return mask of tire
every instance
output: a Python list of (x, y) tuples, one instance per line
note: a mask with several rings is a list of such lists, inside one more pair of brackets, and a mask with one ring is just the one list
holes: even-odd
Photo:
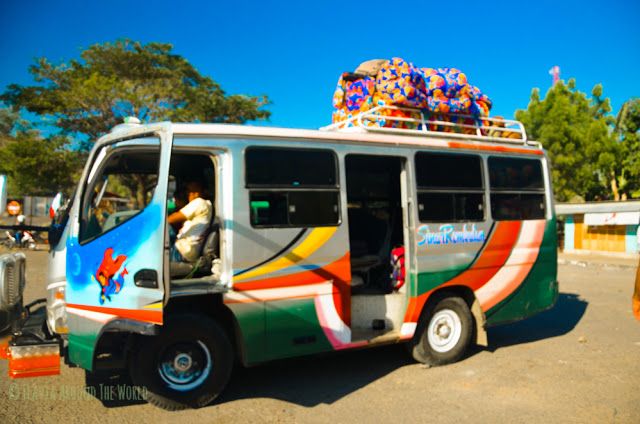
[(467, 304), (461, 297), (445, 297), (440, 299), (436, 299), (428, 305), (410, 348), (412, 355), (416, 361), (432, 366), (437, 366), (456, 362), (462, 358), (471, 343), (474, 327), (474, 322)]
[(189, 407), (196, 408), (208, 405), (222, 392), (230, 377), (234, 360), (232, 347), (223, 329), (213, 320), (205, 316), (185, 314), (170, 317), (161, 330), (159, 336), (149, 337), (141, 336), (129, 361), (129, 369), (132, 381), (147, 402), (166, 410), (181, 410)]

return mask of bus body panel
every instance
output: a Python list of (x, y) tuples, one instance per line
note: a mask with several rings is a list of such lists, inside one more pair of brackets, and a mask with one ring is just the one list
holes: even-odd
[(509, 296), (486, 312), (488, 326), (511, 322), (526, 318), (548, 309), (554, 305), (558, 296), (557, 267), (557, 235), (556, 220), (554, 215), (553, 219), (547, 221), (543, 238), (538, 255), (530, 271), (524, 280)]
[[(396, 341), (412, 339), (425, 305), (432, 293), (447, 287), (463, 286), (474, 292), (489, 325), (521, 319), (552, 306), (557, 297), (555, 217), (547, 211), (547, 219), (520, 221), (492, 221), (488, 207), (483, 221), (464, 223), (421, 223), (418, 218), (414, 155), (418, 151), (460, 151), (481, 156), (486, 171), (486, 157), (506, 154), (518, 156), (532, 155), (545, 161), (539, 150), (499, 146), (492, 150), (485, 146), (462, 143), (438, 143), (425, 147), (406, 144), (393, 147), (333, 139), (334, 133), (316, 134), (309, 138), (267, 138), (226, 137), (204, 131), (218, 126), (192, 126), (203, 130), (199, 141), (181, 139), (181, 146), (206, 147), (224, 150), (230, 158), (221, 173), (226, 175), (221, 197), (226, 201), (219, 212), (226, 246), (220, 250), (227, 252), (230, 290), (223, 295), (223, 302), (232, 312), (237, 323), (237, 342), (248, 365), (275, 359), (376, 344), (376, 341), (354, 340), (351, 331), (351, 277), (344, 156), (354, 153), (405, 157), (409, 222), (405, 222), (405, 240), (407, 251), (407, 282), (402, 292), (406, 297), (406, 305)], [(337, 155), (341, 219), (337, 226), (300, 228), (253, 228), (250, 221), (249, 194), (245, 179), (245, 150), (254, 145), (331, 150)], [(130, 301), (136, 304), (103, 305), (86, 292), (95, 262), (78, 264), (74, 254), (80, 251), (73, 234), (67, 241), (67, 278), (72, 289), (67, 298), (69, 317), (69, 353), (71, 361), (90, 370), (96, 344), (107, 322), (124, 318), (162, 324), (162, 296), (145, 296), (146, 290), (139, 290)], [(166, 181), (160, 183), (164, 185), (164, 196), (155, 197), (147, 215), (143, 213), (129, 221), (143, 228), (151, 222), (157, 231), (148, 230), (150, 244), (163, 247), (166, 197)], [(88, 255), (118, 244), (118, 232), (113, 238), (106, 239)], [(162, 257), (154, 254), (144, 260), (161, 271)], [(126, 309), (138, 311), (152, 309), (154, 319), (147, 319), (152, 315), (127, 314)], [(547, 174), (547, 209), (553, 208)], [(488, 178), (485, 174), (485, 205), (489, 205)], [(79, 193), (75, 208), (81, 202)]]

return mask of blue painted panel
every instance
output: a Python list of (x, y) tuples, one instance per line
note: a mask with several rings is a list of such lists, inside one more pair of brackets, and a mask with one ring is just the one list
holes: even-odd
[[(148, 289), (135, 286), (133, 276), (140, 269), (149, 269), (162, 270), (163, 231), (159, 231), (163, 212), (161, 205), (152, 203), (139, 214), (117, 227), (84, 245), (79, 244), (77, 238), (73, 237), (68, 240), (67, 273), (68, 284), (67, 291), (67, 303), (116, 308), (137, 309), (152, 302), (162, 300), (162, 289)], [(100, 271), (106, 261), (113, 262), (120, 256), (124, 256), (124, 262), (110, 273), (107, 282), (99, 283)], [(110, 253), (111, 258), (104, 259)], [(104, 286), (108, 284), (109, 290)]]
[(575, 250), (575, 226), (573, 216), (567, 216), (565, 221), (564, 232), (564, 250)]
[(625, 236), (626, 252), (628, 253), (638, 253), (638, 231), (639, 225), (626, 225), (626, 232)]

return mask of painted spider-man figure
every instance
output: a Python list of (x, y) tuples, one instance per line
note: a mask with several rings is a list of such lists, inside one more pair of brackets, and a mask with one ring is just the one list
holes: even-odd
[(106, 248), (102, 262), (97, 271), (95, 277), (101, 287), (100, 300), (99, 298), (100, 304), (104, 304), (105, 299), (111, 301), (111, 295), (119, 293), (124, 283), (124, 276), (128, 274), (126, 267), (116, 276), (118, 272), (127, 258), (125, 255), (118, 255), (115, 260), (113, 258), (114, 248)]

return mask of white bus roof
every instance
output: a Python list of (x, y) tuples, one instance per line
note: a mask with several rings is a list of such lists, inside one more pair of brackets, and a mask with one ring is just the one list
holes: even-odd
[(518, 144), (512, 140), (508, 142), (500, 142), (494, 138), (480, 137), (475, 135), (428, 131), (424, 132), (417, 130), (406, 130), (394, 131), (394, 129), (380, 128), (373, 131), (359, 127), (328, 131), (230, 124), (186, 123), (161, 122), (148, 124), (126, 124), (117, 126), (109, 133), (98, 140), (100, 144), (123, 138), (133, 137), (157, 131), (163, 131), (183, 135), (213, 135), (232, 138), (237, 137), (291, 139), (303, 139), (324, 142), (351, 144), (356, 143), (388, 144), (388, 145), (460, 149), (509, 153), (543, 155), (543, 150), (538, 143), (520, 140)]

